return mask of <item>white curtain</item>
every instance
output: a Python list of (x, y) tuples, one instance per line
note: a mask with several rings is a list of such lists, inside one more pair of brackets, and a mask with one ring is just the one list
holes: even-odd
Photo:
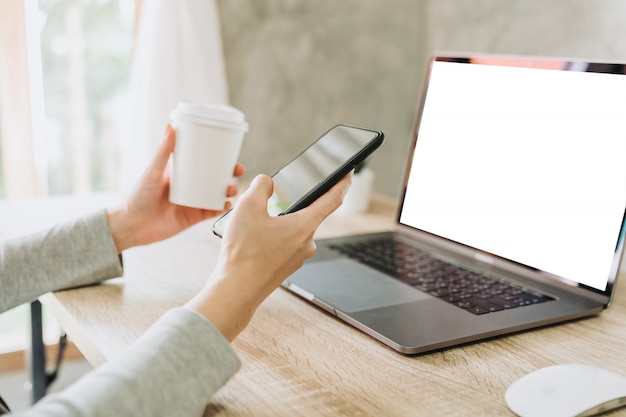
[(33, 144), (40, 132), (38, 128), (43, 118), (43, 93), (41, 85), (41, 67), (38, 29), (35, 25), (37, 14), (37, 3), (31, 0), (1, 0), (0, 5), (0, 144), (2, 159), (0, 166), (4, 175), (5, 197), (18, 199), (35, 197), (45, 193), (46, 185), (38, 175), (34, 148)]
[(228, 104), (228, 93), (218, 9), (215, 0), (143, 0), (137, 35), (137, 41), (129, 87), (131, 108), (127, 132), (122, 147), (120, 181), (120, 189), (127, 192), (135, 183), (145, 168), (157, 145), (162, 139), (165, 127), (169, 120), (169, 112), (181, 100), (202, 103), (219, 103)]

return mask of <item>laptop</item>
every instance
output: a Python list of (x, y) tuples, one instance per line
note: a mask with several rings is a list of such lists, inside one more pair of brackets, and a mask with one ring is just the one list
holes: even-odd
[(622, 64), (517, 56), (438, 54), (430, 60), (412, 136), (412, 143), (394, 231), (317, 240), (317, 253), (283, 283), (284, 287), (403, 354), (421, 354), (601, 313), (611, 304), (624, 246), (626, 203), (626, 66)]

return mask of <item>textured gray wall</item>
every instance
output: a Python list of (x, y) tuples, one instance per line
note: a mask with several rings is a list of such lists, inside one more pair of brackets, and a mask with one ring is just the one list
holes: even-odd
[(399, 0), (374, 1), (352, 0), (320, 0), (312, 2), (301, 0), (222, 0), (217, 2), (220, 9), (231, 102), (245, 111), (251, 125), (242, 153), (242, 160), (247, 164), (250, 174), (261, 172), (272, 173), (328, 128), (337, 123), (348, 123), (383, 130), (388, 138), (385, 144), (372, 158), (371, 165), (376, 174), (375, 190), (390, 196), (398, 196), (416, 106), (421, 88), (425, 63), (432, 50), (447, 50), (513, 53), (626, 60), (626, 0)]
[(387, 138), (384, 146), (371, 157), (371, 166), (376, 172), (375, 189), (389, 195), (397, 195), (416, 104), (419, 81), (418, 68), (419, 35), (421, 16), (419, 2), (415, 0), (392, 0), (369, 2), (358, 0), (322, 0), (314, 1), (292, 0), (269, 1), (247, 0), (219, 0), (231, 103), (246, 112), (251, 128), (245, 140), (241, 157), (251, 173), (272, 173), (334, 124), (345, 123), (382, 130)]
[(590, 1), (586, 0), (428, 0), (426, 10), (425, 30), (428, 34), (428, 48), (435, 49), (512, 53), (585, 58), (626, 60), (626, 2), (619, 0)]

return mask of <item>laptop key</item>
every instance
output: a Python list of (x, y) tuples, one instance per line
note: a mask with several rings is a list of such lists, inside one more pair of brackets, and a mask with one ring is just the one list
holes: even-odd
[(429, 294), (439, 298), (449, 295), (449, 291), (447, 289), (443, 288), (438, 288), (429, 292)]
[(432, 283), (427, 283), (423, 284), (413, 285), (415, 286), (413, 287), (421, 291), (429, 293), (432, 291), (436, 290), (437, 288), (436, 284)]
[(491, 312), (488, 310), (478, 306), (475, 306), (467, 309), (466, 310), (476, 315), (480, 315), (485, 314)]
[(513, 308), (521, 306), (520, 305), (520, 303), (515, 301), (516, 300), (504, 300), (500, 298), (497, 297), (492, 299), (491, 298), (491, 302), (498, 305), (502, 306), (505, 309), (509, 309)]
[(454, 305), (463, 309), (466, 309), (474, 307), (473, 304), (470, 303), (466, 301), (459, 301), (454, 303)]
[(484, 309), (488, 311), (489, 312), (493, 312), (502, 310), (505, 308), (502, 306), (497, 304), (491, 303), (488, 301), (480, 298), (474, 297), (467, 299), (467, 303), (468, 302)]
[(452, 304), (456, 304), (458, 302), (462, 300), (462, 298), (457, 295), (453, 294), (449, 294), (449, 295), (441, 297), (442, 300)]
[(549, 300), (551, 299), (545, 296), (528, 292), (527, 292), (520, 296), (520, 299), (525, 303), (534, 304), (544, 302)]

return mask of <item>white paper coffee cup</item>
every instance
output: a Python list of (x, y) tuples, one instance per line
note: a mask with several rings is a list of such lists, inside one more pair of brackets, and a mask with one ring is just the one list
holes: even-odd
[(214, 210), (223, 210), (226, 200), (227, 187), (233, 182), (233, 174), (244, 136), (248, 129), (244, 114), (234, 107), (225, 105), (204, 105), (180, 102), (170, 115), (173, 126), (176, 131), (176, 141), (173, 157), (173, 169), (171, 174), (169, 199), (172, 203), (185, 206)]

